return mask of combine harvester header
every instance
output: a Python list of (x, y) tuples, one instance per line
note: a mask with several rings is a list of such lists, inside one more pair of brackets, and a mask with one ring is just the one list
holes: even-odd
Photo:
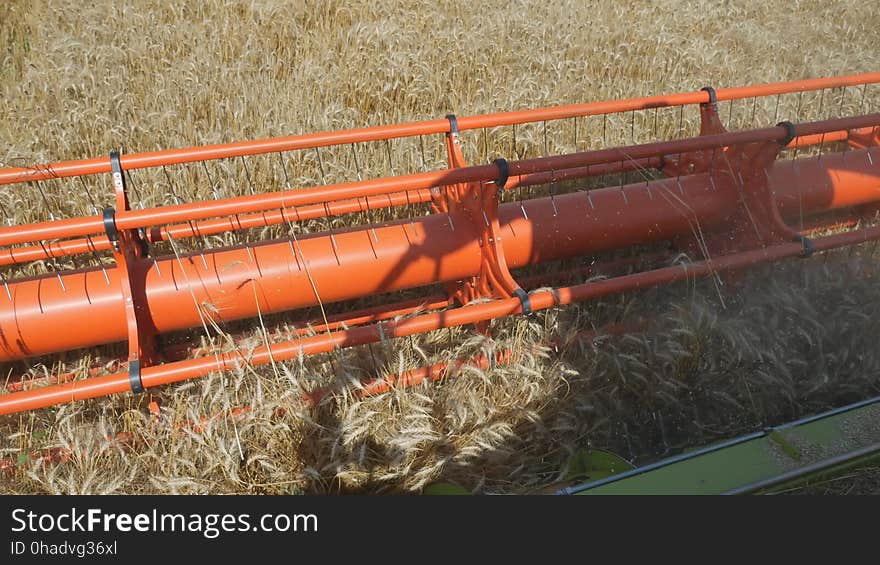
[[(9, 272), (0, 291), (0, 361), (9, 362), (117, 342), (129, 343), (123, 372), (92, 376), (52, 375), (49, 385), (13, 379), (0, 399), (0, 414), (10, 414), (83, 399), (146, 389), (229, 370), (244, 363), (260, 365), (457, 326), (476, 324), (596, 298), (877, 240), (880, 227), (866, 227), (812, 239), (810, 229), (825, 226), (829, 210), (846, 210), (854, 222), (873, 215), (880, 196), (880, 113), (865, 113), (866, 91), (880, 81), (880, 72), (860, 75), (688, 93), (440, 120), (147, 153), (139, 153), (0, 170), (0, 183), (38, 189), (42, 198), (64, 179), (87, 188), (96, 175), (113, 187), (112, 199), (95, 203), (95, 214), (58, 219), (48, 206), (44, 220), (0, 228), (0, 263)], [(356, 164), (359, 145), (384, 143), (390, 160), (392, 144), (407, 140), (424, 147), (425, 140), (440, 139), (447, 166), (410, 174), (293, 188), (298, 172), (288, 165), (294, 154), (312, 154), (326, 182), (323, 152), (346, 145)], [(574, 147), (579, 149), (578, 128), (605, 131), (615, 119), (626, 129), (657, 120), (657, 110), (673, 109), (683, 130), (685, 109), (699, 109), (698, 135), (528, 158), (518, 157), (516, 127), (543, 127), (547, 147), (547, 122), (573, 121)], [(317, 308), (323, 315), (282, 338), (255, 349), (204, 353), (176, 359), (163, 344), (166, 334), (272, 314)], [(697, 260), (584, 283), (589, 271), (560, 273), (582, 278), (577, 284), (547, 288), (512, 272), (524, 267), (666, 242), (676, 246), (669, 258), (684, 252)], [(203, 170), (216, 188), (209, 169), (218, 161), (240, 160), (250, 188), (244, 195), (152, 206), (133, 198), (136, 177), (147, 172), (168, 178), (168, 194), (174, 194), (169, 168), (185, 166)], [(781, 96), (816, 94), (831, 108), (831, 91), (850, 112), (832, 119), (781, 121), (774, 119), (732, 132), (726, 128), (719, 104), (737, 104), (753, 117), (778, 114)], [(333, 316), (324, 314), (326, 305), (439, 285), (444, 292)], [(247, 161), (258, 156), (274, 160), (284, 179), (283, 190), (266, 192), (253, 182)], [(198, 242), (252, 229), (277, 230), (281, 237), (253, 243), (200, 248)], [(512, 153), (488, 156), (488, 134), (513, 128)], [(485, 164), (468, 165), (461, 146), (468, 134), (485, 142)], [(380, 212), (396, 219), (332, 228), (335, 217), (356, 214), (359, 219)], [(434, 366), (400, 381), (413, 382), (442, 375), (446, 368)], [(324, 220), (328, 229), (305, 234), (301, 227)], [(586, 190), (588, 181), (613, 178), (612, 185)], [(196, 243), (196, 252), (178, 252), (185, 240)]]

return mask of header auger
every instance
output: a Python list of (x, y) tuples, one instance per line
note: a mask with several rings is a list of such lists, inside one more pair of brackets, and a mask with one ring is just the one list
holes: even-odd
[[(593, 298), (676, 282), (880, 239), (880, 227), (869, 225), (880, 199), (880, 113), (869, 113), (872, 86), (880, 82), (880, 72), (858, 75), (689, 93), (440, 120), (148, 153), (110, 153), (108, 157), (0, 170), (0, 184), (37, 187), (46, 203), (44, 182), (109, 180), (113, 197), (95, 205), (95, 214), (46, 220), (0, 228), (0, 263), (8, 272), (0, 292), (0, 361), (11, 362), (127, 340), (128, 352), (119, 372), (86, 376), (53, 375), (47, 385), (11, 380), (0, 400), (0, 415), (21, 412), (77, 400), (146, 389), (229, 370), (242, 363), (260, 365), (462, 325), (482, 325), (495, 318), (530, 313)], [(139, 171), (159, 171), (168, 181), (167, 194), (176, 194), (168, 167), (202, 167), (215, 188), (208, 163), (240, 159), (250, 191), (243, 195), (152, 206), (133, 198), (132, 187)], [(164, 337), (175, 332), (286, 312), (300, 323), (282, 339), (252, 350), (174, 356)], [(553, 276), (523, 276), (518, 269), (652, 244), (668, 259), (686, 252), (691, 262), (655, 261), (655, 268), (548, 289), (542, 283)], [(422, 146), (423, 172), (330, 183), (321, 150), (348, 145), (356, 165), (358, 144), (384, 143), (391, 163), (391, 142), (409, 141)], [(320, 169), (322, 184), (294, 189), (299, 173), (285, 159), (296, 152), (309, 152)], [(255, 185), (247, 159), (261, 156), (275, 159), (284, 190)], [(267, 241), (199, 248), (209, 237), (253, 229), (277, 230)], [(549, 154), (547, 122), (573, 121), (573, 150)], [(516, 126), (544, 128), (544, 156), (520, 156)], [(440, 137), (447, 167), (430, 171), (423, 150), (428, 135)], [(844, 211), (857, 228), (819, 237), (810, 234), (833, 223), (827, 212)], [(333, 218), (345, 215), (369, 216), (381, 210), (395, 219), (333, 228)], [(614, 120), (622, 125), (624, 142), (580, 150), (592, 133), (606, 141)], [(375, 297), (368, 309), (327, 316), (324, 305)], [(468, 134), (484, 143), (483, 165), (469, 165), (461, 144)], [(666, 140), (657, 126), (657, 111), (672, 111), (681, 136)], [(383, 295), (434, 286), (443, 292), (375, 305)], [(818, 119), (798, 118), (803, 93), (820, 96)], [(433, 366), (400, 378), (399, 382), (439, 378), (446, 368)], [(502, 130), (513, 132), (512, 144), (489, 149), (490, 134)], [(685, 112), (698, 110), (699, 128), (685, 136)], [(736, 103), (750, 127), (730, 129)], [(315, 220), (325, 221), (328, 229), (304, 233), (302, 225)], [(798, 109), (787, 115), (779, 100), (793, 95)], [(321, 319), (311, 322), (296, 311), (320, 308)], [(637, 120), (649, 142), (635, 141)], [(179, 252), (180, 245), (190, 239), (197, 251)], [(729, 103), (727, 119), (719, 107)], [(600, 178), (602, 188), (587, 187)]]

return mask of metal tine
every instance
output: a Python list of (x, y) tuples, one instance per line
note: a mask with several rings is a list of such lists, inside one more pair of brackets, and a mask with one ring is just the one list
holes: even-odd
[[(584, 191), (583, 191), (586, 195), (587, 201), (591, 209), (595, 210), (596, 208), (591, 196), (592, 188), (588, 185)], [(587, 169), (587, 176), (589, 179), (589, 171), (590, 167), (588, 164)]]
[(62, 291), (66, 293), (66, 288), (60, 273), (63, 270), (58, 263), (57, 258), (51, 255), (46, 248), (43, 241), (40, 239), (39, 244), (45, 255), (46, 259), (50, 261), (55, 272), (60, 285)]
[[(292, 187), (283, 154), (283, 152), (277, 152), (282, 168), (282, 172), (284, 177), (285, 186), (288, 191), (293, 189)], [(294, 225), (292, 221), (288, 218), (282, 203), (281, 212), (282, 218), (287, 222), (290, 229), (290, 234), (295, 234)], [(293, 209), (297, 216), (297, 221), (300, 221), (298, 210)], [(296, 257), (294, 252), (294, 258)]]
[(140, 196), (136, 193), (132, 191), (135, 185), (130, 171), (126, 169), (122, 172), (126, 175), (127, 179), (128, 192), (130, 201), (134, 200), (138, 204), (140, 209), (144, 209), (145, 205), (143, 196)]
[[(250, 260), (256, 268), (259, 275), (262, 276), (262, 272), (259, 264), (250, 247), (248, 231), (245, 231), (244, 240), (245, 238), (244, 246)], [(240, 158), (244, 171), (246, 179), (252, 195), (256, 194), (256, 192), (246, 160), (242, 155)], [(241, 225), (239, 216), (235, 213), (234, 217), (241, 227)], [(262, 214), (265, 220), (265, 212)]]
[[(424, 171), (428, 171), (428, 166), (425, 149), (424, 140), (424, 136), (420, 134), (418, 137), (419, 141), (420, 150), (422, 166)], [(360, 181), (360, 175), (359, 178)], [(357, 161), (356, 164), (357, 166)]]
[(179, 251), (174, 239), (169, 235), (168, 240), (186, 284), (200, 320), (201, 324), (212, 350), (216, 348), (214, 337), (210, 333), (203, 309), (203, 305), (199, 303), (193, 289), (193, 285), (186, 273)]
[[(356, 148), (354, 143), (349, 145), (355, 167), (356, 174), (358, 181), (362, 181), (363, 179), (362, 173), (357, 154)], [(365, 206), (368, 212), (370, 209), (369, 201), (368, 197), (364, 197)], [(375, 229), (371, 225), (371, 229), (375, 239)], [(361, 217), (363, 218), (363, 214)]]
[(452, 216), (450, 212), (451, 208), (450, 205), (450, 201), (448, 191), (448, 186), (443, 186), (443, 196), (446, 204), (447, 216), (448, 221), (451, 228), (451, 231), (455, 232), (455, 227), (454, 222)]
[(517, 124), (513, 124), (512, 127), (512, 148), (511, 153), (515, 158), (519, 158), (518, 156), (516, 144), (516, 136)]
[[(178, 195), (172, 179), (165, 166), (163, 164), (162, 169), (170, 189), (169, 195), (175, 200), (178, 205), (185, 201)], [(198, 234), (198, 230), (192, 220), (188, 220), (187, 222), (194, 234)], [(207, 242), (203, 236), (203, 241), (207, 246)], [(158, 270), (158, 262), (154, 260)]]
[[(607, 130), (607, 124), (608, 118), (607, 114), (603, 114), (602, 117), (603, 122), (602, 131), (602, 149), (608, 149)], [(605, 185), (607, 181), (607, 175), (603, 173), (599, 178), (599, 182), (601, 185)]]
[(219, 199), (220, 197), (217, 191), (217, 188), (210, 173), (207, 165), (207, 161), (201, 161), (202, 164), (212, 190), (212, 194), (214, 199)]
[[(679, 129), (678, 138), (680, 139), (682, 138), (684, 134), (683, 125), (683, 120), (684, 106), (680, 106), (679, 109)], [(728, 120), (728, 123), (730, 123), (730, 120)]]
[(325, 170), (321, 153), (320, 147), (315, 147), (314, 149), (317, 159), (319, 167), (321, 177), (321, 181), (323, 185), (328, 185), (326, 178)]
[[(324, 306), (319, 294), (316, 284), (308, 266), (308, 264), (300, 246), (293, 224), (288, 221), (290, 228), (290, 236), (288, 240), (294, 262), (300, 267), (300, 262), (297, 256), (302, 257), (301, 270), (305, 272), (317, 301), (322, 317), (327, 335), (331, 335), (330, 326)], [(333, 350), (338, 352), (338, 348)]]
[[(486, 209), (482, 207), (480, 208), (486, 227), (488, 227), (491, 225), (485, 210)], [(485, 185), (482, 183), (480, 183), (480, 197), (481, 201), (482, 201)]]
[(635, 110), (631, 110), (630, 115), (631, 115), (630, 128), (630, 140), (633, 145), (635, 145), (635, 137), (634, 133), (635, 129)]
[(752, 112), (750, 122), (750, 126), (753, 130), (756, 126), (756, 114), (758, 97), (752, 97), (753, 104), (752, 105)]
[(859, 112), (860, 114), (864, 112), (864, 107), (866, 99), (866, 93), (868, 85), (869, 84), (864, 84), (862, 87), (862, 92), (861, 99), (859, 107)]
[(603, 114), (603, 129), (602, 133), (603, 149), (607, 148), (608, 147), (607, 136), (607, 124), (608, 116), (607, 114)]
[[(283, 154), (282, 152), (278, 152), (279, 161), (280, 161), (284, 178), (285, 186), (288, 191), (293, 189), (291, 185)], [(287, 219), (285, 210), (282, 203), (281, 211), (282, 217), (288, 224), (292, 232), (294, 227), (292, 222), (288, 219)], [(298, 210), (293, 209), (297, 216), (297, 221), (300, 221)]]
[(780, 99), (781, 95), (777, 93), (776, 98), (773, 123), (778, 123), (779, 119), (779, 111)]
[[(354, 160), (358, 180), (362, 180), (363, 178), (361, 167), (357, 155), (355, 144), (351, 144), (351, 149)], [(377, 244), (379, 241), (378, 235), (374, 223), (370, 222), (370, 230), (374, 240)], [(367, 213), (371, 212), (369, 197), (365, 195), (364, 200)], [(424, 143), (421, 135), (419, 136), (422, 147), (422, 158), (427, 168), (424, 150)], [(375, 249), (374, 254), (375, 256)]]
[[(704, 231), (701, 226), (699, 219), (692, 207), (684, 200), (675, 195), (673, 192), (661, 185), (661, 194), (671, 205), (676, 206), (669, 198), (673, 198), (683, 209), (682, 213), (687, 219), (692, 231), (700, 251), (703, 255), (705, 260), (711, 260), (711, 255), (705, 240)], [(713, 284), (720, 299), (722, 308), (727, 308), (720, 287), (724, 285), (717, 272), (712, 269), (712, 276)]]
[(407, 189), (404, 193), (407, 202), (406, 205), (407, 214), (409, 217), (411, 225), (415, 226), (414, 225), (414, 220), (412, 210), (412, 204), (410, 199), (410, 195)]
[[(202, 161), (202, 164), (212, 190), (212, 194), (215, 199), (219, 199), (220, 197), (217, 191), (215, 184), (207, 166), (207, 161)], [(204, 249), (210, 247), (210, 243), (205, 236), (202, 237), (203, 243), (203, 248), (198, 252), (203, 264), (203, 268), (207, 271), (209, 268), (206, 260), (204, 256)], [(197, 229), (191, 221), (190, 225), (195, 233), (199, 233)], [(169, 242), (171, 242), (171, 238), (169, 236)]]
[[(363, 178), (357, 154), (356, 148), (356, 144), (352, 143), (349, 146), (353, 159), (355, 166), (356, 174), (359, 181), (363, 181)], [(423, 164), (424, 162), (424, 150), (422, 154)]]
[(652, 137), (650, 141), (655, 141), (657, 138), (657, 134), (658, 112), (658, 108), (655, 107), (653, 110)]
[[(551, 172), (551, 178), (548, 186), (550, 199), (553, 206), (554, 213), (554, 217), (558, 217), (558, 210), (555, 198), (555, 185), (556, 181), (555, 176), (555, 170)], [(547, 123), (546, 120), (542, 122), (542, 130), (544, 150), (543, 157), (549, 157), (549, 145), (547, 131)]]
[(631, 156), (626, 156), (633, 165), (635, 165), (635, 170), (642, 178), (646, 183), (646, 189), (650, 198), (653, 200), (652, 192), (650, 189), (650, 176), (648, 170), (644, 167), (640, 166)]
[(14, 225), (14, 221), (12, 215), (9, 214), (6, 208), (3, 204), (0, 198), (0, 213), (2, 213), (5, 219), (6, 223), (10, 226)]
[(99, 215), (100, 213), (97, 206), (96, 202), (87, 185), (84, 180), (83, 176), (77, 176), (89, 200), (95, 215)]
[[(734, 128), (733, 121), (733, 112), (736, 99), (731, 99), (729, 103), (728, 109), (729, 109), (727, 124), (732, 129)], [(683, 105), (682, 108), (682, 113), (683, 111)]]
[[(342, 265), (341, 264), (338, 254), (338, 248), (332, 226), (332, 220), (327, 202), (323, 202), (323, 204), (327, 226), (335, 256), (338, 265)], [(323, 185), (328, 185), (323, 161), (319, 147), (314, 147), (317, 158), (321, 177), (321, 181)]]
[[(175, 186), (165, 166), (161, 166), (171, 190), (170, 194), (176, 201), (179, 205), (185, 201), (177, 194)], [(200, 234), (198, 229), (192, 220), (187, 221), (194, 235), (200, 235), (203, 243), (203, 249), (210, 247), (210, 243), (204, 235)], [(216, 190), (214, 189), (212, 180), (207, 168), (205, 161), (202, 161), (203, 166), (210, 183), (212, 184), (212, 193), (216, 196)], [(208, 265), (202, 251), (199, 254), (202, 260), (204, 269), (208, 271)], [(157, 268), (157, 272), (161, 273), (158, 269), (158, 262), (154, 257), (154, 264)]]
[[(103, 262), (98, 255), (92, 239), (91, 235), (85, 235), (86, 239), (91, 250), (93, 258), (101, 269), (105, 279), (106, 284), (109, 286), (110, 284), (110, 280)], [(156, 267), (158, 272), (158, 264), (154, 258), (154, 262), (156, 262)], [(160, 277), (162, 272), (159, 272)]]
[(239, 156), (242, 163), (247, 181), (252, 195), (256, 194), (256, 192), (248, 166), (246, 160), (243, 156)]
[(279, 151), (278, 153), (279, 160), (282, 166), (282, 170), (285, 181), (285, 186), (288, 191), (293, 189), (290, 182), (283, 155), (283, 153)]
[(543, 138), (544, 152), (544, 157), (549, 157), (549, 146), (547, 132), (547, 122), (545, 119), (542, 123)]
[(395, 170), (393, 164), (391, 146), (391, 139), (385, 139), (385, 145), (388, 162), (389, 172), (389, 176), (395, 176)]
[(2, 280), (2, 283), (6, 292), (8, 298), (11, 302), (13, 299), (5, 276), (1, 271), (0, 273), (0, 280)]
[(42, 188), (41, 181), (29, 181), (28, 184), (33, 187), (36, 187), (40, 194), (44, 205), (49, 215), (49, 219), (52, 221), (56, 221), (56, 218), (52, 211), (45, 193)]
[[(804, 184), (800, 182), (796, 185), (798, 186), (799, 212), (799, 224), (801, 232), (804, 228), (803, 192)], [(800, 171), (798, 166), (798, 162), (796, 158), (798, 148), (795, 146), (793, 153), (796, 156), (792, 158), (792, 168), (795, 175), (800, 177)], [(769, 183), (769, 171), (765, 169), (764, 173)]]

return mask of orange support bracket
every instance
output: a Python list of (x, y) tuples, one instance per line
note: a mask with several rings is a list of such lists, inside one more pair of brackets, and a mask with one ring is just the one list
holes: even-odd
[(156, 329), (152, 322), (146, 302), (144, 260), (149, 254), (149, 247), (143, 230), (118, 230), (116, 224), (117, 214), (125, 214), (130, 208), (126, 184), (119, 153), (114, 151), (110, 153), (111, 172), (117, 208), (105, 208), (103, 212), (103, 221), (106, 234), (113, 246), (113, 254), (120, 280), (120, 286), (125, 310), (129, 349), (128, 356), (128, 373), (132, 392), (139, 393), (145, 391), (141, 379), (141, 367), (156, 363)]
[(722, 172), (728, 174), (739, 191), (740, 205), (733, 215), (734, 231), (740, 244), (739, 248), (751, 249), (789, 242), (800, 242), (804, 248), (802, 256), (807, 257), (813, 253), (812, 241), (793, 228), (787, 225), (783, 219), (774, 196), (771, 191), (768, 180), (769, 169), (780, 153), (797, 135), (795, 125), (787, 120), (776, 125), (786, 128), (787, 134), (785, 138), (778, 141), (757, 142), (729, 148), (725, 153), (726, 162)]
[[(717, 162), (717, 152), (726, 152), (727, 148), (707, 150), (699, 150), (681, 154), (675, 157), (668, 156), (664, 158), (663, 173), (670, 177), (709, 171)], [(708, 85), (700, 90), (708, 93), (709, 101), (700, 104), (700, 130), (699, 135), (703, 136), (728, 133), (727, 129), (722, 122), (718, 111), (716, 90)]]
[[(749, 250), (792, 241), (801, 243), (804, 248), (803, 256), (811, 256), (813, 249), (812, 242), (793, 228), (785, 224), (769, 186), (767, 174), (780, 152), (796, 137), (795, 125), (787, 121), (776, 124), (787, 129), (787, 137), (778, 141), (762, 141), (707, 150), (699, 150), (683, 153), (675, 157), (665, 156), (663, 171), (667, 176), (680, 176), (684, 174), (708, 173), (712, 188), (717, 190), (716, 177), (721, 182), (729, 182), (736, 187), (739, 197), (738, 205), (730, 215), (727, 231), (708, 234), (702, 252), (723, 253)], [(709, 86), (700, 89), (708, 93), (709, 101), (700, 104), (700, 136), (729, 133), (718, 113), (716, 90)]]
[[(700, 242), (692, 242), (698, 249), (690, 249), (706, 254), (723, 254), (748, 251), (790, 242), (802, 243), (804, 258), (814, 253), (812, 241), (785, 223), (769, 183), (769, 171), (779, 154), (797, 135), (795, 125), (787, 121), (776, 124), (787, 129), (787, 135), (784, 139), (754, 142), (724, 147), (708, 161), (705, 152), (694, 152), (681, 157), (678, 163), (690, 165), (701, 172), (708, 171), (712, 187), (723, 186), (733, 186), (738, 196), (737, 203), (729, 215), (724, 229), (706, 234), (700, 250)], [(720, 124), (715, 113), (711, 109), (705, 113), (704, 126), (709, 133), (715, 133)]]
[[(449, 283), (446, 288), (450, 298), (462, 305), (479, 298), (509, 298), (515, 296), (521, 300), (523, 314), (532, 313), (528, 294), (513, 277), (507, 264), (501, 239), (501, 231), (498, 214), (500, 195), (509, 177), (509, 166), (506, 160), (500, 158), (493, 161), (499, 172), (496, 180), (484, 183), (479, 181), (447, 185), (444, 191), (445, 200), (441, 206), (451, 217), (466, 218), (478, 230), (481, 255), (480, 273), (468, 279)], [(459, 132), (456, 117), (451, 114), (446, 117), (450, 123), (450, 130), (446, 135), (446, 145), (450, 169), (468, 166), (460, 147)]]

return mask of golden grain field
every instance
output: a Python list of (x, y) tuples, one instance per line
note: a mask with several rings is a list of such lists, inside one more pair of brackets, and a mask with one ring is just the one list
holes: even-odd
[[(77, 403), (0, 420), (0, 457), (16, 459), (14, 471), (0, 474), (0, 493), (274, 493), (417, 492), (434, 481), (452, 482), (478, 493), (533, 492), (563, 479), (570, 454), (587, 447), (610, 449), (638, 463), (880, 392), (880, 356), (874, 337), (880, 329), (880, 292), (872, 249), (829, 253), (827, 258), (759, 269), (722, 301), (712, 282), (680, 285), (493, 324), (493, 339), (465, 327), (397, 341), (371, 351), (352, 350), (189, 382), (157, 392), (166, 423), (157, 426), (145, 409), (146, 398), (128, 396)], [(463, 115), (674, 92), (880, 70), (880, 13), (875, 0), (771, 2), (753, 1), (470, 1), (425, 0), (288, 2), (267, 0), (172, 3), (122, 0), (92, 2), (8, 0), (0, 5), (0, 167), (100, 156), (119, 148), (132, 152), (439, 118), (451, 112)], [(514, 362), (485, 371), (465, 367), (456, 377), (359, 401), (352, 393), (360, 379), (506, 347), (514, 349)], [(651, 313), (651, 323), (638, 334), (577, 340), (577, 332), (635, 313)], [(11, 186), (0, 197), (5, 213), (16, 222), (47, 219), (35, 195)], [(74, 184), (63, 184), (48, 199), (67, 214), (89, 212), (90, 202)], [(64, 464), (44, 464), (27, 454), (60, 447), (73, 454)], [(314, 408), (302, 403), (301, 393), (326, 385), (337, 391)], [(390, 165), (395, 172), (419, 170), (423, 163), (403, 150)], [(211, 198), (212, 188), (180, 176), (187, 197)], [(80, 370), (113, 350), (104, 347), (83, 359), (63, 358), (60, 362)], [(145, 180), (142, 196), (149, 205), (163, 204), (164, 193)], [(138, 440), (129, 448), (109, 440), (117, 432), (132, 432)], [(241, 193), (241, 181), (215, 188), (223, 195)], [(363, 164), (368, 173), (388, 173), (377, 159)], [(241, 417), (221, 416), (244, 404), (254, 408)], [(330, 174), (353, 175), (343, 160)], [(16, 366), (3, 371), (54, 369)], [(880, 108), (879, 95), (868, 106)]]

